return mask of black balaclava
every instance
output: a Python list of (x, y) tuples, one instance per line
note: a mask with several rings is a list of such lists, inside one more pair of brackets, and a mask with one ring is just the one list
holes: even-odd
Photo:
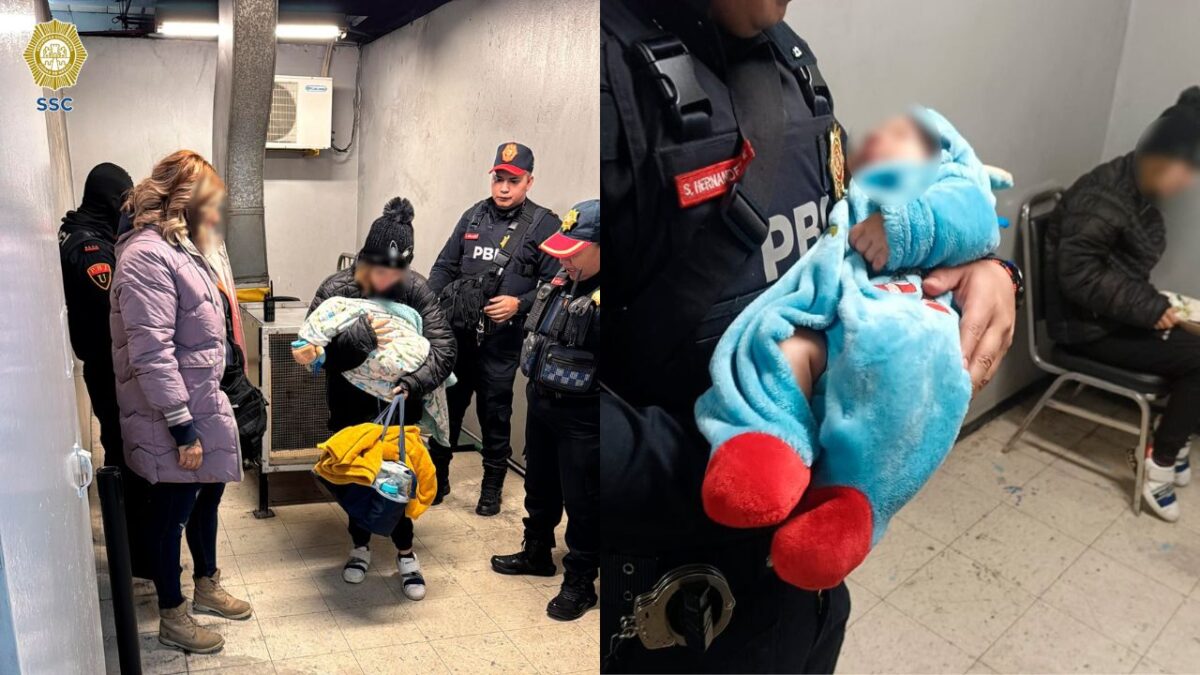
[(1184, 90), (1175, 104), (1165, 110), (1146, 130), (1139, 141), (1136, 152), (1141, 155), (1158, 155), (1181, 159), (1200, 169), (1200, 86), (1193, 86)]
[(126, 195), (133, 185), (130, 175), (120, 166), (110, 163), (102, 163), (93, 168), (86, 179), (82, 201), (78, 209), (67, 213), (63, 219), (63, 226), (68, 229), (85, 229), (110, 239), (115, 239), (117, 229), (121, 216), (121, 207)]

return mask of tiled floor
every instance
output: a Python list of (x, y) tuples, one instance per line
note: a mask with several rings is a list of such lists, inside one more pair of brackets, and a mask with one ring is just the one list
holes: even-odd
[[(1179, 489), (1183, 518), (1172, 526), (1147, 513), (1136, 517), (1129, 506), (1133, 480), (1124, 455), (1137, 439), (1054, 411), (1044, 412), (1017, 451), (1006, 455), (1000, 450), (1033, 401), (1028, 402), (960, 441), (947, 461), (915, 501), (902, 510), (866, 563), (851, 576), (852, 615), (839, 666), (839, 672), (974, 673), (1102, 672), (1107, 673), (1200, 673), (1200, 487)], [(1084, 406), (1132, 422), (1135, 408), (1128, 403), (1086, 392), (1078, 397)]]
[[(974, 673), (1083, 672), (1196, 673), (1200, 665), (1200, 487), (1180, 489), (1183, 518), (1175, 525), (1131, 513), (1128, 494), (1133, 487), (1124, 452), (1135, 443), (1131, 437), (1047, 410), (1015, 453), (1001, 454), (1002, 445), (1026, 411), (1027, 402), (963, 439), (924, 491), (898, 515), (884, 539), (850, 581), (853, 609), (840, 663), (839, 672)], [(472, 512), (481, 470), (475, 455), (457, 455), (453, 492), (444, 506), (431, 510), (417, 522), (418, 549), (429, 583), (429, 598), (417, 603), (404, 600), (398, 590), (390, 543), (378, 537), (373, 545), (375, 565), (366, 584), (351, 587), (339, 579), (348, 543), (340, 510), (327, 504), (276, 507), (276, 519), (259, 522), (250, 516), (257, 492), (253, 481), (230, 487), (222, 507), (221, 562), (228, 587), (254, 602), (255, 617), (242, 623), (206, 618), (227, 636), (226, 649), (218, 655), (185, 657), (156, 643), (156, 609), (151, 589), (140, 588), (138, 611), (147, 674), (215, 669), (223, 673), (594, 672), (598, 651), (598, 612), (570, 625), (546, 619), (543, 608), (560, 579), (531, 581), (496, 575), (487, 570), (487, 556), (519, 546), (522, 489), (519, 477), (509, 474), (503, 514), (490, 520)], [(1084, 391), (1078, 400), (1094, 410), (1132, 421), (1131, 405)], [(116, 672), (109, 600), (102, 600), (110, 672)]]
[[(402, 597), (394, 561), (395, 549), (387, 539), (376, 537), (372, 543), (372, 567), (365, 583), (351, 586), (341, 580), (341, 569), (350, 546), (342, 510), (326, 503), (275, 507), (276, 519), (256, 520), (251, 514), (258, 496), (254, 479), (228, 486), (220, 511), (219, 556), (223, 584), (233, 593), (252, 602), (255, 616), (243, 622), (204, 616), (200, 620), (226, 635), (225, 649), (211, 656), (186, 655), (157, 643), (157, 608), (151, 584), (134, 586), (145, 674), (212, 671), (230, 675), (313, 673), (550, 673), (595, 672), (598, 659), (599, 612), (592, 610), (577, 622), (563, 623), (548, 619), (544, 610), (562, 578), (505, 577), (491, 572), (487, 559), (494, 553), (510, 553), (521, 546), (522, 477), (509, 473), (502, 513), (494, 518), (478, 517), (473, 510), (482, 472), (478, 455), (460, 452), (452, 464), (453, 492), (442, 505), (430, 509), (416, 522), (417, 550), (428, 583), (428, 598), (416, 603)], [(106, 656), (110, 673), (117, 673), (116, 650), (98, 507), (92, 499)], [(189, 596), (191, 557), (183, 553), (185, 596)]]

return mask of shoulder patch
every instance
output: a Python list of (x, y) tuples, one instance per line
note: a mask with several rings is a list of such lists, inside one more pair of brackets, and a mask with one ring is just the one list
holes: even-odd
[(86, 253), (97, 252), (100, 250), (100, 246), (97, 244), (88, 244), (84, 246), (83, 251)]
[(90, 280), (103, 290), (108, 291), (110, 287), (112, 276), (111, 266), (107, 263), (97, 263), (87, 267), (86, 273)]

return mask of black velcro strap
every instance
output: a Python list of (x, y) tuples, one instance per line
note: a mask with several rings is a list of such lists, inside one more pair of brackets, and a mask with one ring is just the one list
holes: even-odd
[(658, 92), (667, 105), (667, 124), (672, 131), (682, 142), (711, 136), (712, 104), (697, 78), (691, 54), (679, 38), (670, 34), (663, 34), (634, 44), (634, 51), (645, 73), (655, 84)]

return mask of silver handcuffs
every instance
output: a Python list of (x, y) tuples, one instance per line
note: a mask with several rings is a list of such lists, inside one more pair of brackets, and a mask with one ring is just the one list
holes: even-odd
[(672, 624), (667, 612), (670, 600), (687, 585), (694, 583), (704, 583), (719, 595), (719, 604), (714, 604), (714, 624), (706, 646), (722, 632), (730, 622), (735, 604), (735, 600), (728, 583), (720, 571), (713, 566), (702, 564), (690, 564), (673, 569), (658, 580), (653, 588), (635, 597), (633, 601), (633, 613), (621, 618), (619, 631), (613, 642), (637, 637), (646, 649), (652, 650), (678, 646), (687, 646), (686, 639)]

